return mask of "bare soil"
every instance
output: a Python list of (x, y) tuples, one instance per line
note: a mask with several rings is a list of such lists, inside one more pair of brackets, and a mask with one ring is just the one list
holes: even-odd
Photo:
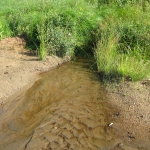
[(17, 91), (28, 84), (35, 81), (38, 77), (38, 73), (45, 71), (47, 71), (59, 65), (64, 62), (69, 60), (69, 58), (64, 58), (64, 59), (56, 57), (57, 56), (50, 56), (45, 59), (45, 61), (40, 61), (38, 57), (35, 54), (35, 52), (27, 50), (25, 47), (26, 46), (26, 42), (22, 39), (18, 37), (13, 37), (15, 38), (7, 38), (0, 41), (0, 104), (2, 105), (5, 103), (7, 98), (15, 92)]
[[(114, 118), (114, 127), (118, 133), (117, 133), (120, 138), (123, 138), (123, 143), (119, 143), (121, 144), (117, 146), (115, 150), (149, 150), (150, 148), (150, 82), (148, 79), (143, 81), (137, 82), (126, 82), (118, 84), (110, 84), (105, 87), (108, 91), (107, 95), (109, 98), (109, 102), (114, 109), (116, 110), (114, 114), (113, 113), (112, 118)], [(129, 146), (125, 146), (125, 143), (127, 145)]]
[[(101, 112), (100, 116), (105, 116), (104, 124), (110, 123), (108, 126), (111, 133), (111, 130), (115, 131), (115, 137), (121, 139), (119, 143), (119, 139), (111, 150), (150, 150), (150, 80), (148, 79), (138, 82), (126, 82), (118, 84), (110, 84), (106, 85), (106, 94), (109, 106), (110, 110), (104, 108), (99, 112)], [(68, 59), (61, 59), (54, 56), (52, 57), (47, 57), (45, 61), (39, 61), (38, 57), (34, 54), (25, 49), (25, 40), (18, 38), (8, 38), (0, 41), (0, 52), (1, 50), (0, 58), (0, 101), (1, 105), (5, 107), (5, 102), (9, 101), (8, 97), (17, 91), (29, 84), (33, 83), (40, 77), (39, 74), (41, 72), (50, 70), (52, 68), (57, 66)], [(84, 104), (75, 107), (79, 111), (71, 112), (75, 109), (70, 109), (72, 107), (79, 104), (74, 104), (74, 101), (69, 103), (70, 99), (65, 103), (63, 102), (56, 103), (57, 105), (51, 106), (50, 111), (52, 111), (53, 117), (49, 116), (48, 120), (52, 121), (50, 123), (54, 132), (59, 130), (68, 136), (65, 140), (67, 147), (67, 143), (78, 143), (75, 137), (80, 136), (81, 132), (77, 133), (83, 123), (87, 130), (82, 133), (87, 133), (85, 137), (90, 136), (93, 138), (95, 127), (91, 126), (87, 128), (89, 126), (89, 122), (84, 121), (89, 118), (85, 118), (85, 120), (80, 120), (81, 124), (74, 124), (73, 122), (77, 123), (80, 121), (75, 119), (83, 116), (77, 115), (84, 111), (84, 106), (88, 105), (87, 108), (93, 112), (96, 112), (95, 105), (98, 106), (94, 100), (87, 103), (87, 101), (83, 102)], [(49, 124), (43, 125), (43, 126), (35, 130), (35, 137), (39, 136), (39, 140), (34, 142), (34, 137), (29, 138), (27, 143), (24, 149), (36, 149), (32, 147), (37, 146), (37, 145), (42, 138), (43, 142), (43, 146), (47, 140), (47, 139), (43, 138), (43, 130), (47, 133), (47, 127), (49, 128)], [(61, 119), (66, 119), (71, 125), (74, 129), (75, 133), (73, 135), (76, 135), (72, 140), (72, 136), (69, 126), (63, 128), (63, 130), (58, 127), (62, 126)], [(56, 144), (55, 142), (62, 142), (62, 135), (57, 134), (58, 137), (61, 138), (60, 141), (56, 140), (48, 134), (44, 135), (52, 139), (48, 139), (53, 141), (54, 141), (52, 144)], [(68, 112), (70, 114), (74, 114), (75, 118), (70, 121), (68, 117), (64, 112)], [(32, 120), (32, 116), (27, 114), (26, 117), (30, 117), (31, 124), (32, 126), (32, 122), (36, 123), (41, 117), (34, 118), (36, 121)], [(62, 86), (66, 86), (67, 89), (68, 78), (65, 85), (57, 82), (58, 78), (57, 76), (54, 81)], [(88, 113), (89, 117), (93, 118), (97, 121), (97, 118), (92, 116)], [(84, 146), (88, 144), (84, 141), (80, 141)], [(79, 78), (81, 72), (78, 72), (76, 78)], [(107, 121), (107, 112), (109, 116), (108, 120), (111, 120), (111, 122)], [(103, 137), (105, 140), (109, 140), (109, 133), (107, 138)], [(28, 105), (23, 109), (28, 110)], [(31, 92), (30, 94), (31, 98), (34, 97)], [(74, 84), (77, 85), (76, 80), (74, 80)], [(110, 150), (110, 148), (106, 149), (101, 148), (104, 150)], [(36, 108), (34, 103), (32, 108)], [(35, 87), (36, 87), (38, 83), (39, 82), (35, 83)], [(27, 103), (22, 102), (23, 106)], [(48, 90), (48, 88), (43, 88), (44, 90)], [(96, 141), (91, 141), (88, 143), (92, 143)], [(40, 91), (36, 93), (42, 94)], [(110, 139), (114, 139), (110, 135)], [(65, 87), (63, 92), (66, 92)], [(58, 105), (60, 107), (61, 108), (57, 109)], [(50, 148), (50, 145), (45, 146)], [(81, 89), (85, 89), (83, 83), (83, 88)], [(98, 134), (94, 134), (94, 139), (96, 135)], [(83, 113), (86, 114), (87, 110)], [(62, 81), (61, 77), (59, 81)], [(64, 133), (65, 130), (68, 133)], [(95, 143), (99, 145), (101, 143)], [(71, 148), (75, 150), (77, 148)], [(49, 87), (48, 83), (46, 86)], [(40, 106), (37, 104), (38, 108)], [(94, 150), (97, 148), (92, 148)], [(66, 110), (67, 107), (69, 110)], [(42, 131), (39, 130), (42, 128)], [(12, 121), (14, 120), (12, 117)]]

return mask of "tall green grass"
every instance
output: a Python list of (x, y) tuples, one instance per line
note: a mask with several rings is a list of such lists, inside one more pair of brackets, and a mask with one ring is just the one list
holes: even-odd
[(125, 81), (126, 79), (134, 81), (139, 80), (147, 77), (150, 73), (150, 20), (149, 22), (150, 16), (150, 6), (145, 4), (145, 9), (143, 12), (143, 6), (139, 3), (131, 4), (127, 4), (122, 7), (116, 7), (115, 10), (111, 16), (110, 15), (106, 16), (105, 20), (100, 23), (98, 31), (98, 42), (95, 55), (99, 72), (106, 78), (118, 78), (122, 77)]
[[(4, 31), (12, 31), (8, 33), (4, 34), (1, 38), (8, 36), (17, 36), (15, 35), (23, 36), (27, 41), (28, 48), (34, 49), (38, 49), (39, 58), (44, 59), (46, 55), (57, 55), (61, 57), (68, 55), (72, 56), (76, 53), (80, 53), (84, 52), (84, 48), (88, 45), (89, 41), (91, 41), (91, 32), (95, 30), (97, 27), (98, 22), (96, 12), (96, 5), (92, 4), (88, 1), (82, 0), (77, 1), (67, 0), (27, 0), (29, 1), (23, 0), (19, 1), (15, 0), (12, 3), (10, 0), (6, 0), (5, 2), (0, 3), (1, 5), (2, 11), (0, 11), (1, 16), (0, 19), (3, 17), (7, 20), (5, 24), (7, 29)], [(5, 10), (4, 8), (5, 5)]]
[(32, 50), (37, 50), (41, 60), (44, 60), (47, 55), (56, 55), (60, 57), (71, 56), (71, 57), (78, 56), (86, 57), (89, 56), (94, 55), (96, 60), (98, 70), (103, 76), (103, 78), (120, 78), (134, 80), (139, 80), (146, 77), (150, 74), (150, 32), (150, 2), (146, 0), (76, 0), (20, 0), (22, 1), (15, 0), (0, 0), (0, 39), (10, 36), (19, 36), (25, 38), (28, 48)]

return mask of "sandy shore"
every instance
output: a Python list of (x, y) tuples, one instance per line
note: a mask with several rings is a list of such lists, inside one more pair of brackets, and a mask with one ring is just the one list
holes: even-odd
[(0, 41), (0, 101), (1, 105), (3, 105), (8, 97), (23, 87), (32, 82), (38, 79), (38, 73), (49, 70), (68, 60), (65, 58), (66, 59), (59, 58), (55, 56), (49, 56), (44, 60), (46, 61), (40, 61), (38, 57), (30, 51), (25, 49), (25, 44), (26, 44), (24, 40), (17, 37), (13, 38), (7, 38), (3, 40)]

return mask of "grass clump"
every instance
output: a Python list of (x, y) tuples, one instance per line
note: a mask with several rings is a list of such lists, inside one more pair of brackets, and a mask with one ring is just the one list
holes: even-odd
[(122, 78), (124, 80), (131, 80), (133, 81), (140, 80), (147, 77), (150, 73), (150, 36), (149, 34), (150, 30), (149, 25), (150, 27), (150, 23), (148, 20), (150, 17), (149, 5), (147, 5), (147, 14), (143, 8), (139, 3), (133, 4), (134, 5), (128, 4), (124, 5), (124, 7), (116, 7), (113, 15), (107, 15), (104, 21), (100, 23), (98, 31), (98, 43), (95, 51), (96, 51), (95, 55), (99, 72), (103, 75), (103, 78), (114, 78), (118, 79)]
[[(26, 39), (28, 48), (35, 50), (39, 49), (38, 50), (39, 57), (43, 60), (46, 55), (57, 55), (63, 57), (67, 55), (74, 56), (74, 53), (82, 53), (83, 49), (88, 46), (87, 45), (91, 39), (91, 32), (96, 29), (98, 23), (96, 15), (96, 6), (92, 4), (88, 1), (82, 0), (77, 1), (67, 0), (47, 0), (45, 1), (41, 0), (35, 1), (37, 0), (28, 0), (30, 1), (23, 0), (18, 2), (17, 0), (9, 1), (11, 0), (7, 0), (4, 2), (0, 2), (0, 8), (2, 8), (2, 11), (0, 11), (1, 16), (6, 20), (7, 27), (8, 28), (4, 30), (11, 31), (10, 34), (5, 34), (5, 36), (1, 36), (1, 39), (8, 35), (15, 36), (22, 36)], [(5, 10), (4, 8), (5, 5)]]

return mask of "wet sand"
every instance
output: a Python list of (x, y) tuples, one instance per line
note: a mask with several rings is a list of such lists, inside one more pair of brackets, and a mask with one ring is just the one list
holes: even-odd
[[(1, 53), (0, 58), (0, 150), (6, 150), (29, 149), (33, 150), (41, 149), (45, 150), (56, 149), (89, 149), (96, 150), (100, 148), (106, 150), (150, 150), (150, 79), (137, 82), (125, 82), (118, 84), (109, 84), (103, 88), (100, 83), (96, 74), (92, 73), (89, 69), (89, 63), (87, 62), (76, 64), (65, 64), (47, 73), (40, 73), (43, 77), (39, 80), (40, 76), (37, 73), (50, 70), (52, 67), (57, 66), (65, 61), (56, 57), (47, 57), (45, 61), (39, 61), (38, 57), (30, 51), (26, 50), (24, 40), (17, 37), (18, 38), (8, 38), (0, 41), (0, 49)], [(38, 80), (35, 84), (32, 83), (37, 80)], [(114, 124), (110, 127), (110, 123)]]
[(1, 122), (0, 127), (0, 150), (25, 150), (23, 149), (31, 150), (54, 150), (58, 149), (87, 150), (113, 150), (123, 140), (117, 139), (115, 130), (110, 124), (112, 120), (113, 109), (110, 108), (107, 99), (105, 90), (101, 86), (98, 80), (98, 76), (89, 70), (89, 63), (87, 62), (82, 63), (70, 62), (69, 64), (65, 64), (49, 72), (42, 75), (43, 77), (37, 81), (30, 88), (15, 95), (12, 98), (2, 109), (0, 118)]

